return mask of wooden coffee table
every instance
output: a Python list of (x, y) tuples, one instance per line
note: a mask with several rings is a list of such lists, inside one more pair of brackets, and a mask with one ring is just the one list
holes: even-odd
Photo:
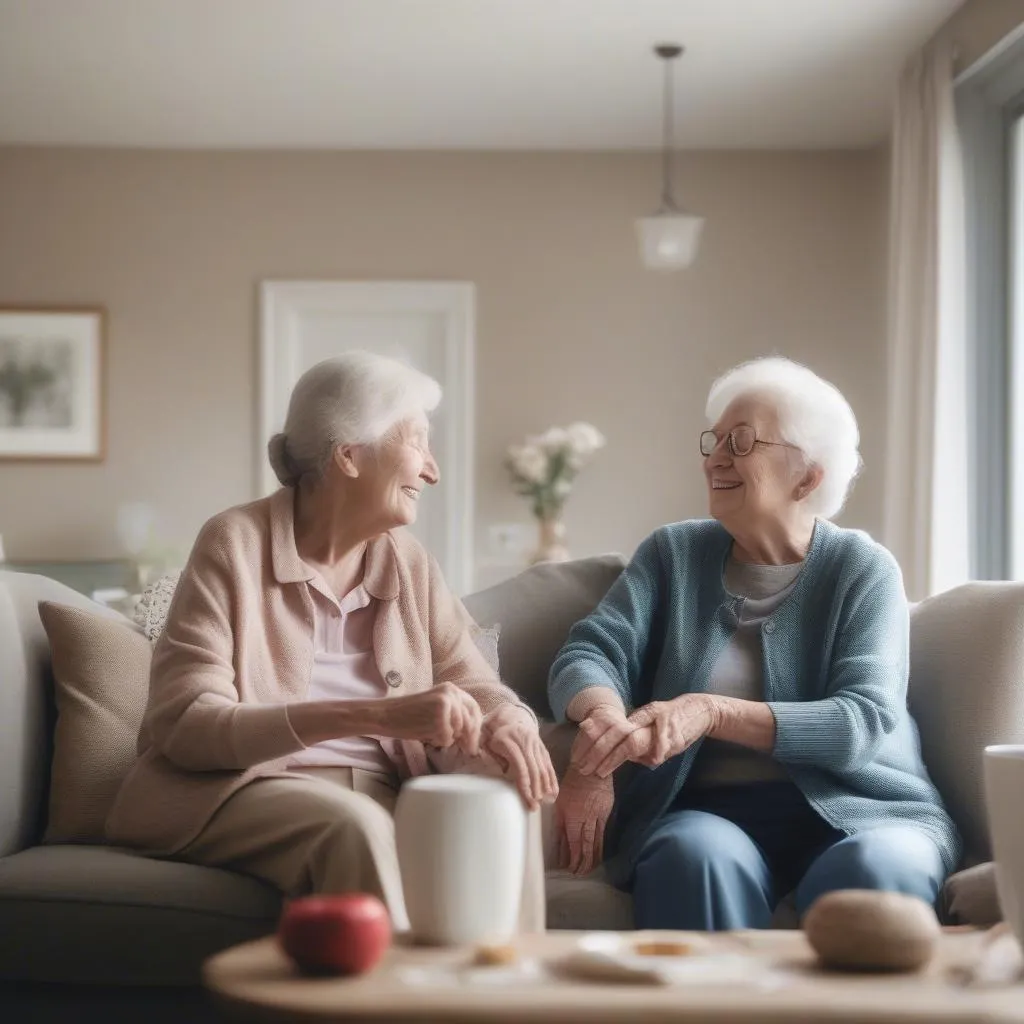
[[(212, 957), (204, 966), (203, 981), (232, 1019), (271, 1022), (371, 1021), (375, 1022), (554, 1022), (650, 1024), (669, 1021), (757, 1024), (800, 1024), (804, 1022), (928, 1022), (1024, 1022), (1024, 983), (992, 988), (966, 987), (953, 980), (952, 972), (976, 961), (984, 940), (983, 932), (951, 929), (943, 934), (938, 954), (926, 971), (907, 975), (855, 975), (821, 971), (800, 931), (739, 932), (700, 937), (685, 933), (627, 933), (629, 941), (662, 940), (711, 944), (711, 951), (750, 956), (752, 972), (771, 964), (782, 983), (768, 989), (723, 985), (666, 985), (585, 981), (541, 974), (534, 980), (499, 985), (459, 982), (455, 970), (471, 962), (469, 950), (420, 948), (397, 942), (374, 972), (354, 979), (302, 977), (270, 938), (235, 947)], [(521, 938), (517, 946), (523, 959), (547, 964), (573, 951), (582, 933), (552, 932)]]

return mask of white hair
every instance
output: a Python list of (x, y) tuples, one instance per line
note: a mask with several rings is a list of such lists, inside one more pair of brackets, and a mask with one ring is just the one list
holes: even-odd
[(807, 498), (809, 508), (822, 518), (832, 518), (841, 510), (862, 464), (859, 452), (859, 429), (852, 408), (838, 389), (805, 366), (782, 357), (769, 357), (752, 360), (731, 369), (713, 383), (707, 398), (706, 413), (709, 423), (716, 423), (732, 403), (739, 398), (760, 399), (775, 408), (782, 440), (798, 448), (809, 463), (820, 468), (824, 474), (821, 483)]
[(271, 466), (282, 485), (295, 486), (307, 475), (321, 477), (338, 445), (376, 445), (400, 423), (415, 416), (430, 414), (441, 401), (441, 388), (437, 381), (404, 362), (369, 352), (356, 350), (315, 364), (300, 377), (291, 394), (283, 432), (273, 435), (268, 444), (268, 455)]

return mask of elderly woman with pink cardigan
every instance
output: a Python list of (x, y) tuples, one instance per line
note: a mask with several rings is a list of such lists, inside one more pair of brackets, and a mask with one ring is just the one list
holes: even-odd
[[(148, 704), (139, 739), (139, 757), (118, 795), (106, 826), (110, 841), (157, 855), (239, 870), (266, 880), (286, 893), (364, 891), (381, 896), (398, 928), (407, 923), (395, 849), (392, 813), (402, 779), (441, 769), (502, 774), (514, 782), (530, 810), (554, 798), (558, 783), (532, 713), (497, 677), (474, 643), (470, 617), (446, 585), (435, 561), (404, 528), (415, 521), (423, 490), (440, 478), (429, 444), (428, 415), (441, 401), (438, 383), (401, 362), (356, 351), (316, 365), (300, 378), (291, 397), (284, 432), (271, 439), (268, 455), (283, 488), (269, 497), (218, 514), (203, 527), (178, 585), (165, 628), (154, 652)], [(525, 930), (543, 927), (543, 866), (530, 856), (521, 923)]]

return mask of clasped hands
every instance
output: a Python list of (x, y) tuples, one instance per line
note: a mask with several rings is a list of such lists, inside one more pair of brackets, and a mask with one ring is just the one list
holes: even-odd
[(504, 702), (485, 715), (475, 700), (460, 688), (450, 683), (441, 683), (424, 692), (387, 701), (387, 734), (399, 738), (416, 739), (440, 749), (457, 748), (470, 757), (480, 757), (496, 764), (502, 774), (515, 784), (527, 808), (534, 811), (540, 804), (553, 800), (558, 792), (558, 781), (547, 750), (540, 736), (536, 720), (524, 707)]
[(562, 783), (556, 805), (556, 831), (558, 842), (558, 864), (576, 874), (586, 874), (602, 862), (604, 831), (614, 803), (612, 773), (628, 760), (653, 768), (684, 751), (700, 738), (711, 733), (717, 724), (718, 707), (713, 698), (703, 694), (686, 694), (669, 701), (649, 703), (627, 716), (619, 706), (598, 705), (581, 724), (572, 749), (569, 769)]
[(692, 744), (712, 731), (716, 718), (716, 706), (713, 698), (706, 694), (685, 694), (668, 701), (655, 701), (641, 707), (627, 717), (621, 709), (613, 705), (598, 705), (581, 724), (571, 755), (571, 767), (582, 776), (610, 777), (626, 760), (654, 768), (689, 748)]

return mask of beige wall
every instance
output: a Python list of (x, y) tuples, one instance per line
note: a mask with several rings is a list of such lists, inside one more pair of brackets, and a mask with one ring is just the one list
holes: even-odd
[(584, 417), (606, 432), (610, 445), (581, 477), (567, 516), (573, 552), (630, 551), (647, 531), (664, 522), (705, 512), (696, 444), (706, 389), (714, 375), (744, 358), (777, 351), (806, 361), (844, 389), (861, 419), (867, 468), (843, 520), (876, 532), (880, 525), (884, 420), (884, 279), (886, 163), (883, 151), (806, 154), (712, 153), (687, 156), (681, 172), (682, 195), (708, 219), (703, 247), (693, 269), (664, 277), (639, 267), (630, 221), (657, 201), (657, 158), (642, 154), (250, 154), (0, 149), (0, 303), (100, 303), (109, 309), (109, 455), (102, 466), (0, 465), (0, 527), (10, 559), (103, 557), (117, 554), (114, 512), (126, 500), (153, 502), (169, 534), (188, 543), (205, 516), (254, 495), (257, 285), (264, 278), (468, 279), (478, 287), (477, 548), (486, 557), (486, 527), (495, 521), (529, 521), (524, 502), (510, 492), (499, 463), (505, 446), (523, 434)]

